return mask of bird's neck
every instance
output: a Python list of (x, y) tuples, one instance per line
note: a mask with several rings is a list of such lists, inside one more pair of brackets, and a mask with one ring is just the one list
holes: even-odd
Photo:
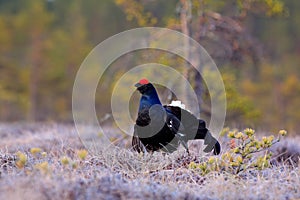
[(150, 109), (150, 107), (156, 104), (162, 105), (161, 104), (161, 103), (158, 96), (156, 92), (155, 93), (147, 94), (143, 94), (140, 100), (139, 112), (145, 109)]

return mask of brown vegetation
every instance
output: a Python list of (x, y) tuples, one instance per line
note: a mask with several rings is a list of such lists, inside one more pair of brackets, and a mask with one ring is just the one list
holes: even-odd
[[(248, 199), (296, 199), (300, 197), (300, 177), (299, 164), (292, 165), (281, 161), (271, 167), (260, 171), (254, 169), (234, 175), (225, 171), (221, 172), (211, 172), (203, 176), (200, 170), (189, 168), (189, 162), (202, 162), (208, 155), (202, 155), (201, 142), (192, 142), (191, 147), (191, 155), (187, 155), (183, 149), (169, 155), (164, 155), (158, 152), (153, 154), (140, 154), (133, 152), (130, 148), (114, 147), (101, 151), (96, 155), (89, 154), (85, 157), (83, 147), (73, 126), (69, 125), (45, 124), (1, 124), (0, 129), (1, 138), (0, 145), (0, 199), (142, 199)], [(299, 138), (293, 148), (286, 146), (287, 155), (299, 155)], [(19, 159), (18, 151), (25, 155), (27, 159), (24, 166), (15, 165)], [(289, 142), (295, 139), (287, 138), (282, 144), (274, 146), (274, 151), (279, 151)], [(224, 140), (223, 147), (230, 148)], [(68, 162), (61, 160), (67, 158)]]

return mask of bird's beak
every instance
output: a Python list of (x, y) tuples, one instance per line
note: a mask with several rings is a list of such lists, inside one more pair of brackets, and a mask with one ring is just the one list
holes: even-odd
[(135, 87), (139, 88), (138, 87), (142, 86), (142, 84), (141, 83), (137, 83), (136, 82)]

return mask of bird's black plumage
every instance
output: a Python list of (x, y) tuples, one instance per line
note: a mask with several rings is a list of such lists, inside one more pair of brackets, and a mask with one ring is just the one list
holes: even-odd
[(221, 147), (218, 141), (214, 138), (206, 127), (205, 121), (198, 119), (188, 111), (179, 107), (167, 105), (163, 106), (160, 101), (154, 86), (145, 79), (143, 79), (135, 85), (142, 96), (140, 100), (138, 115), (134, 129), (134, 133), (132, 141), (133, 149), (139, 152), (144, 151), (155, 151), (162, 150), (168, 152), (175, 152), (181, 143), (188, 151), (187, 141), (197, 139), (204, 139), (204, 144), (208, 146), (203, 150), (206, 152), (213, 150), (215, 155), (219, 154), (221, 150)]

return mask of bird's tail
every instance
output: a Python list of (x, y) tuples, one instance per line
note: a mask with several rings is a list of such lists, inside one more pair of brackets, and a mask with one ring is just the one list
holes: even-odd
[(204, 152), (208, 153), (212, 151), (213, 150), (214, 155), (218, 155), (221, 151), (221, 146), (220, 144), (215, 137), (214, 138), (208, 129), (207, 129), (204, 121), (203, 120), (199, 120), (199, 125), (197, 129), (196, 135), (195, 135), (194, 139), (202, 139), (204, 140), (204, 144), (207, 145), (204, 150)]
[(218, 155), (221, 151), (221, 146), (219, 142), (218, 143), (217, 138), (216, 140), (208, 130), (204, 139), (204, 144), (207, 145), (206, 147), (203, 151), (207, 153), (211, 152), (213, 150), (214, 155)]

